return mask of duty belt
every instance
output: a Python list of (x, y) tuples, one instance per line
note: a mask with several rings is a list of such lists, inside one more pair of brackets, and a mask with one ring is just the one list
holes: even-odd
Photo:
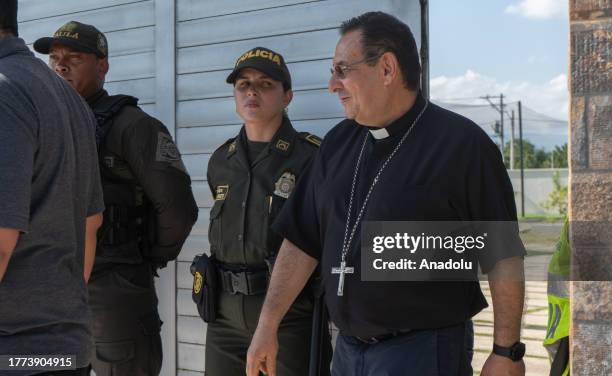
[(364, 343), (369, 344), (374, 344), (388, 340), (392, 338), (399, 337), (407, 334), (412, 333), (412, 330), (401, 330), (399, 331), (395, 331), (391, 333), (381, 335), (377, 336), (367, 337), (368, 338), (354, 336), (353, 339), (354, 338)]
[(229, 270), (219, 266), (218, 271), (219, 277), (223, 291), (233, 294), (239, 293), (245, 295), (258, 295), (266, 292), (268, 283), (268, 274), (267, 270), (257, 270), (251, 271), (247, 270), (239, 271)]

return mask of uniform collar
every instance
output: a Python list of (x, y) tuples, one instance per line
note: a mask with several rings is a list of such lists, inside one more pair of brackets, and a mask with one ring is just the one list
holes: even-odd
[[(293, 149), (296, 140), (297, 132), (293, 127), (290, 121), (287, 117), (283, 117), (283, 121), (267, 147), (262, 153), (262, 155), (270, 153), (275, 153), (286, 157), (290, 155)], [(230, 158), (237, 154), (246, 157), (247, 153), (246, 154), (245, 146), (242, 140), (246, 140), (246, 131), (244, 125), (240, 131), (239, 135), (229, 144), (227, 151), (227, 158)]]
[(28, 48), (23, 39), (16, 37), (5, 37), (0, 39), (0, 59), (11, 55), (17, 54), (28, 55), (33, 55), (31, 51)]
[(96, 103), (103, 98), (108, 97), (108, 93), (103, 89), (101, 89), (86, 99), (86, 101), (90, 106), (90, 107), (94, 108)]
[(277, 153), (286, 157), (290, 155), (294, 147), (297, 134), (290, 121), (286, 116), (283, 116), (283, 121), (280, 128), (276, 132), (269, 145), (269, 149), (273, 152)]
[(420, 91), (419, 90), (414, 104), (407, 112), (387, 126), (382, 128), (367, 127), (374, 138), (378, 140), (399, 134), (403, 134), (406, 129), (411, 126), (411, 125), (425, 105), (425, 100)]

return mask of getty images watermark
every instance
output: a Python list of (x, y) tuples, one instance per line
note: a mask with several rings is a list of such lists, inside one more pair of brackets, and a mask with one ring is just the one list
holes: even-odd
[(464, 281), (477, 280), (483, 271), (488, 271), (498, 260), (524, 254), (524, 248), (519, 235), (517, 222), (452, 221), (424, 222), (369, 222), (363, 223), (361, 245), (361, 278), (366, 281)]

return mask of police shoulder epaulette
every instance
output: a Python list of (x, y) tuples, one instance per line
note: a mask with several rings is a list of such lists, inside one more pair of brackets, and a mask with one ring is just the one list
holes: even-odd
[(322, 139), (315, 135), (307, 132), (300, 132), (300, 134), (301, 138), (318, 147), (320, 147), (321, 143), (322, 143)]
[(224, 150), (229, 154), (233, 153), (236, 149), (236, 145), (238, 138), (236, 137), (234, 137), (229, 139), (218, 149), (220, 150)]

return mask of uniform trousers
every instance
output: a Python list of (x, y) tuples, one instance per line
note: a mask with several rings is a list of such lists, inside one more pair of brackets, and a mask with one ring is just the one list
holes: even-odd
[(97, 276), (92, 276), (89, 283), (89, 301), (92, 314), (92, 330), (95, 341), (96, 352), (92, 363), (92, 367), (97, 376), (157, 376), (161, 370), (162, 360), (162, 346), (160, 333), (161, 323), (157, 309), (157, 298), (153, 278), (153, 271), (148, 263), (137, 265), (120, 265)]
[(464, 323), (444, 328), (412, 331), (374, 344), (365, 343), (355, 337), (339, 335), (336, 344), (332, 364), (332, 376), (465, 376), (473, 374), (471, 363), (473, 352), (473, 325), (471, 320)]
[[(217, 318), (214, 322), (207, 325), (205, 356), (205, 376), (244, 376), (246, 367), (246, 354), (256, 327), (265, 295), (243, 295), (239, 293), (233, 295), (226, 292), (220, 292)], [(281, 323), (278, 334), (279, 346), (279, 351), (277, 359), (277, 376), (307, 376), (309, 363), (312, 325), (312, 317), (313, 303), (312, 298), (303, 294), (298, 297)], [(331, 343), (327, 332), (328, 340), (324, 341), (327, 345), (323, 352), (328, 364), (331, 359)]]

